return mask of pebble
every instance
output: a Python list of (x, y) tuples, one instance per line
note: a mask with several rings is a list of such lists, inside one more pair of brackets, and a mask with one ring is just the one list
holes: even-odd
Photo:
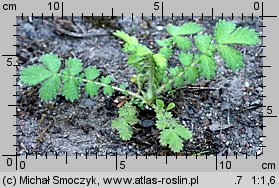
[(250, 86), (249, 82), (245, 81), (247, 82), (244, 83), (245, 87), (249, 87)]
[(164, 29), (163, 26), (157, 26), (157, 30), (160, 31)]

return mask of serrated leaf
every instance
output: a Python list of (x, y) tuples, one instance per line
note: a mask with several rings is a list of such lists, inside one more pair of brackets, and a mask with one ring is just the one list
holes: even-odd
[(191, 41), (187, 38), (180, 36), (176, 36), (172, 37), (172, 38), (175, 43), (176, 43), (177, 47), (183, 50), (185, 50), (191, 47), (192, 45)]
[(192, 132), (187, 128), (180, 125), (178, 127), (177, 125), (174, 129), (175, 133), (181, 137), (182, 138), (186, 140), (188, 140), (192, 138)]
[(216, 63), (213, 58), (206, 55), (201, 55), (199, 60), (200, 62), (200, 68), (199, 66), (200, 75), (205, 77), (208, 81), (209, 80), (215, 75), (215, 73), (217, 67)]
[(259, 36), (255, 31), (254, 29), (250, 29), (247, 27), (243, 28), (239, 27), (233, 33), (229, 35), (229, 37), (224, 40), (223, 41), (224, 44), (238, 44), (251, 45), (255, 45), (259, 43), (260, 41)]
[(129, 36), (128, 34), (122, 31), (117, 31), (114, 33), (113, 34), (121, 39), (127, 43), (124, 46), (123, 51), (126, 52), (132, 52), (134, 51), (136, 46), (138, 46), (138, 40), (134, 37)]
[(118, 130), (120, 137), (122, 140), (126, 141), (131, 139), (133, 132), (132, 127), (128, 124), (124, 118), (120, 117), (121, 118), (118, 118), (112, 121), (112, 128), (114, 128)]
[(28, 85), (30, 86), (35, 85), (43, 81), (52, 76), (52, 73), (42, 66), (38, 65), (33, 65), (22, 69), (20, 73), (20, 80), (23, 84)]
[(54, 75), (45, 81), (43, 83), (39, 91), (39, 97), (44, 101), (50, 101), (56, 98), (57, 95), (60, 89), (61, 80), (59, 75)]
[(224, 59), (225, 63), (228, 67), (234, 71), (239, 68), (243, 67), (243, 57), (241, 53), (232, 47), (224, 45), (219, 45), (218, 47), (218, 51), (223, 59)]
[(193, 54), (191, 53), (187, 53), (187, 54), (182, 52), (182, 53), (179, 54), (179, 59), (181, 63), (182, 64), (187, 67), (191, 65), (193, 60)]
[(98, 94), (99, 87), (96, 83), (92, 82), (87, 82), (85, 85), (84, 89), (86, 94), (90, 96), (90, 97), (97, 96)]
[(110, 76), (103, 77), (105, 76), (103, 76), (100, 80), (102, 83), (107, 84), (107, 85), (111, 83), (112, 79), (112, 77)]
[(183, 68), (182, 68), (178, 66), (174, 67), (173, 69), (173, 67), (169, 68), (169, 70), (170, 76), (175, 77), (181, 72), (183, 71)]
[(160, 48), (159, 51), (162, 55), (163, 54), (166, 59), (169, 59), (171, 56), (173, 52), (174, 51), (170, 48), (165, 48), (167, 47), (163, 48)]
[(93, 80), (99, 76), (100, 75), (100, 71), (94, 66), (92, 67), (87, 68), (84, 72), (85, 72), (86, 79), (89, 80)]
[(45, 67), (50, 71), (53, 73), (57, 73), (58, 72), (61, 65), (61, 62), (58, 56), (52, 53), (49, 54), (41, 55), (40, 60)]
[(172, 41), (169, 39), (164, 39), (162, 40), (157, 40), (155, 41), (158, 45), (163, 47), (167, 47), (172, 45)]
[(178, 152), (182, 150), (183, 146), (183, 141), (175, 131), (171, 128), (167, 129), (165, 129), (160, 132), (160, 141), (161, 145), (165, 146), (169, 145), (169, 148), (174, 152)]
[(212, 36), (211, 36), (207, 34), (200, 35), (202, 34), (195, 36), (194, 38), (196, 46), (200, 51), (208, 55), (212, 56), (213, 54), (214, 48), (215, 48), (214, 44), (210, 43), (212, 42)]
[(114, 89), (113, 90), (112, 86), (108, 85), (110, 86), (105, 86), (103, 89), (104, 96), (105, 95), (112, 96)]
[(192, 22), (188, 22), (190, 23), (186, 23), (180, 26), (174, 26), (170, 24), (167, 26), (167, 30), (170, 35), (174, 36), (179, 35), (183, 35), (194, 34), (199, 32), (203, 30), (202, 29), (200, 25), (196, 23)]
[(162, 69), (166, 69), (167, 65), (167, 60), (163, 54), (159, 53), (153, 55), (153, 59), (157, 66), (158, 67), (160, 67)]
[(223, 41), (226, 40), (227, 37), (235, 30), (236, 26), (236, 24), (232, 22), (229, 22), (225, 20), (218, 20), (220, 21), (216, 24), (215, 31), (215, 38), (218, 43), (219, 44), (223, 44)]
[(172, 101), (171, 104), (170, 102), (166, 108), (167, 111), (172, 109), (176, 106), (175, 105)]
[(156, 122), (156, 128), (160, 130), (162, 130), (166, 129), (168, 125), (168, 121), (165, 119), (158, 119)]
[(81, 72), (82, 68), (82, 64), (80, 59), (74, 58), (70, 58), (66, 60), (66, 71), (68, 75), (74, 76)]
[(186, 79), (187, 82), (192, 84), (196, 83), (196, 81), (198, 77), (198, 68), (194, 66), (190, 66), (186, 68), (185, 75), (184, 75)]
[(218, 44), (238, 44), (251, 45), (255, 45), (259, 43), (260, 42), (258, 34), (256, 33), (254, 29), (250, 29), (247, 27), (244, 28), (240, 27), (236, 29), (236, 24), (232, 22), (230, 22), (223, 20), (221, 22), (221, 20), (216, 24), (215, 33), (215, 37)]
[(183, 77), (177, 77), (173, 78), (174, 80), (174, 85), (176, 88), (180, 88), (184, 86), (185, 85), (185, 81)]
[(62, 88), (62, 95), (65, 96), (66, 99), (71, 101), (72, 102), (76, 99), (78, 99), (80, 90), (79, 88), (79, 84), (76, 78), (71, 78), (69, 77), (65, 79), (65, 82)]
[(119, 109), (119, 115), (125, 119), (129, 125), (134, 125), (138, 123), (139, 121), (139, 120), (136, 116), (136, 114), (137, 112), (135, 107), (128, 103), (127, 103)]
[(143, 45), (139, 44), (136, 48), (135, 53), (134, 51), (135, 55), (139, 56), (137, 57), (142, 57), (147, 56), (153, 53), (152, 52), (150, 49)]

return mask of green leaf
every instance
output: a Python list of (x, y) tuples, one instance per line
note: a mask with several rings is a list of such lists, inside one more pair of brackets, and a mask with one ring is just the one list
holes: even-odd
[(215, 38), (218, 43), (219, 44), (223, 44), (223, 41), (227, 39), (230, 34), (234, 31), (236, 27), (235, 23), (226, 21), (227, 20), (218, 20), (220, 21), (216, 24), (215, 31)]
[(177, 125), (174, 129), (175, 133), (181, 137), (182, 138), (186, 140), (188, 140), (192, 138), (192, 132), (187, 128), (180, 125), (178, 127)]
[(160, 132), (160, 141), (161, 145), (165, 146), (169, 145), (169, 148), (174, 152), (180, 152), (182, 150), (183, 146), (183, 141), (179, 136), (173, 129), (174, 128), (170, 128), (168, 129), (164, 129), (164, 130)]
[(107, 84), (107, 85), (111, 83), (112, 79), (112, 77), (110, 76), (103, 77), (105, 76), (103, 76), (100, 81), (105, 84)]
[(79, 88), (79, 84), (76, 78), (71, 78), (69, 77), (65, 79), (65, 82), (62, 88), (62, 95), (65, 96), (66, 99), (71, 101), (72, 102), (76, 99), (78, 99), (79, 93), (80, 92)]
[(218, 47), (218, 51), (223, 59), (224, 59), (225, 63), (228, 67), (234, 71), (239, 68), (243, 67), (243, 57), (241, 53), (232, 47), (224, 45), (219, 45)]
[(184, 70), (183, 69), (183, 68), (179, 66), (175, 66), (177, 67), (172, 68), (174, 67), (169, 68), (169, 70), (170, 76), (175, 77)]
[(99, 86), (94, 82), (87, 82), (85, 85), (84, 89), (86, 94), (90, 96), (90, 97), (97, 96), (98, 94)]
[(35, 85), (39, 83), (52, 76), (52, 73), (46, 69), (42, 66), (38, 65), (33, 65), (22, 69), (20, 75), (20, 80), (23, 84), (31, 86), (31, 85)]
[(52, 53), (49, 54), (41, 55), (40, 60), (45, 67), (50, 71), (53, 73), (57, 73), (58, 72), (61, 65), (61, 62), (58, 56)]
[(258, 34), (256, 33), (254, 29), (250, 29), (247, 27), (244, 28), (240, 27), (236, 29), (236, 24), (232, 22), (229, 22), (224, 20), (220, 20), (216, 25), (215, 32), (215, 37), (218, 44), (238, 44), (251, 45), (255, 45), (259, 43), (260, 42)]
[(186, 68), (185, 75), (184, 75), (186, 79), (187, 82), (192, 84), (196, 83), (196, 81), (198, 77), (198, 68), (194, 66), (190, 66)]
[(173, 40), (180, 49), (185, 50), (191, 47), (192, 45), (191, 41), (187, 38), (180, 36), (176, 36), (172, 37)]
[(139, 120), (136, 116), (137, 113), (136, 108), (129, 103), (127, 103), (119, 109), (119, 115), (125, 119), (129, 125), (134, 125), (138, 123), (139, 121)]
[(93, 80), (99, 76), (100, 75), (100, 71), (95, 67), (97, 66), (95, 66), (87, 68), (84, 72), (85, 72), (86, 79), (89, 80)]
[(169, 103), (166, 109), (167, 111), (172, 109), (176, 106), (175, 105), (172, 101), (171, 103)]
[(167, 65), (167, 60), (163, 54), (159, 53), (153, 55), (153, 59), (157, 66), (158, 67), (163, 68), (161, 69), (166, 69)]
[(122, 140), (126, 141), (131, 139), (133, 132), (132, 127), (128, 124), (124, 118), (120, 117), (121, 118), (118, 118), (112, 121), (112, 128), (114, 128), (118, 130), (120, 137)]
[(42, 86), (39, 91), (39, 97), (44, 101), (50, 101), (56, 98), (57, 95), (60, 89), (61, 80), (59, 75), (54, 75), (48, 79), (47, 80), (43, 82)]
[(129, 35), (122, 31), (117, 31), (114, 33), (113, 34), (121, 39), (127, 43), (124, 46), (123, 51), (126, 52), (132, 52), (134, 51), (136, 46), (138, 46), (138, 40), (134, 37), (129, 36)]
[(162, 40), (157, 40), (155, 41), (158, 45), (163, 47), (167, 47), (172, 45), (172, 41), (169, 39), (164, 39)]
[(174, 85), (176, 88), (180, 88), (184, 86), (185, 85), (185, 81), (183, 77), (175, 77), (174, 80)]
[(160, 100), (161, 99), (156, 99), (156, 106), (158, 110), (159, 110), (163, 109), (164, 105), (164, 101)]
[(105, 86), (103, 90), (104, 95), (112, 96), (114, 89), (113, 90), (112, 86)]
[(213, 54), (213, 50), (214, 52), (215, 45), (211, 43), (212, 41), (212, 36), (211, 36), (207, 34), (200, 35), (202, 34), (195, 36), (194, 38), (196, 46), (200, 51), (206, 54), (212, 56)]
[(140, 57), (144, 57), (152, 54), (152, 51), (150, 49), (143, 45), (139, 44), (136, 48), (134, 53), (135, 53), (136, 56)]
[(182, 64), (187, 67), (191, 65), (192, 63), (193, 58), (193, 54), (191, 53), (187, 53), (187, 54), (183, 52), (179, 54), (179, 59)]
[(182, 35), (195, 34), (201, 31), (202, 31), (202, 29), (200, 25), (196, 23), (192, 22), (188, 22), (190, 23), (186, 23), (180, 26), (175, 26), (170, 24), (167, 26), (167, 30), (169, 34), (173, 36)]
[(260, 41), (259, 36), (255, 31), (254, 29), (250, 29), (247, 27), (243, 28), (239, 27), (233, 33), (229, 35), (229, 37), (224, 40), (223, 43), (226, 44), (238, 44), (251, 45), (255, 45), (259, 43)]
[(160, 130), (163, 130), (167, 128), (168, 126), (169, 125), (167, 120), (165, 119), (160, 119), (156, 121), (156, 128)]
[(173, 52), (174, 51), (170, 48), (165, 48), (167, 47), (163, 48), (160, 48), (159, 52), (164, 55), (166, 59), (169, 59), (171, 56)]
[(199, 69), (201, 76), (203, 76), (208, 80), (212, 78), (215, 74), (216, 69), (217, 67), (216, 63), (213, 58), (206, 55), (201, 55), (200, 58), (200, 65)]
[(82, 64), (80, 59), (74, 58), (68, 58), (70, 59), (66, 60), (66, 71), (68, 75), (74, 76), (81, 72), (82, 68)]

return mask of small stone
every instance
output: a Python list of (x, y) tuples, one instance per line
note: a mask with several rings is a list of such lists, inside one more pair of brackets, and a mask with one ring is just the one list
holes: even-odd
[(141, 124), (142, 127), (146, 128), (154, 126), (155, 124), (154, 120), (150, 119), (144, 119)]
[(250, 86), (249, 82), (245, 81), (247, 82), (244, 83), (245, 87), (249, 87)]
[(157, 30), (160, 31), (164, 29), (162, 26), (157, 26)]

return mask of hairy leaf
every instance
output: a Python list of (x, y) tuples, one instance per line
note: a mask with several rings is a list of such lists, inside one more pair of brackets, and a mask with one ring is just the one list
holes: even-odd
[(214, 55), (213, 54), (213, 50), (214, 52), (215, 45), (211, 43), (212, 41), (212, 36), (211, 36), (207, 34), (200, 35), (202, 34), (195, 36), (194, 38), (196, 46), (200, 51), (210, 56)]
[(202, 29), (200, 25), (196, 23), (192, 22), (188, 22), (190, 23), (186, 23), (180, 26), (175, 26), (170, 24), (167, 26), (167, 30), (169, 34), (173, 36), (182, 35), (194, 34), (200, 32)]
[(90, 96), (90, 97), (97, 96), (98, 94), (99, 87), (96, 83), (92, 82), (87, 82), (85, 85), (84, 89), (86, 94)]
[(85, 72), (86, 79), (89, 80), (93, 80), (99, 76), (100, 75), (100, 71), (95, 67), (97, 66), (95, 66), (87, 68), (84, 72)]
[(20, 74), (20, 80), (23, 84), (31, 86), (31, 85), (35, 85), (39, 83), (52, 76), (52, 73), (42, 66), (38, 65), (27, 66), (29, 67), (22, 69), (22, 70)]
[(134, 125), (138, 123), (139, 121), (139, 120), (136, 116), (137, 111), (135, 107), (128, 103), (127, 103), (119, 109), (119, 115), (125, 119), (130, 125)]
[(41, 55), (40, 60), (45, 67), (50, 71), (53, 73), (57, 73), (58, 72), (61, 65), (61, 62), (58, 56), (52, 53), (49, 54)]
[(45, 81), (43, 83), (39, 91), (39, 95), (42, 100), (45, 101), (50, 101), (56, 98), (57, 95), (60, 89), (61, 80), (59, 75), (54, 75)]
[(113, 34), (116, 36), (120, 38), (127, 43), (124, 46), (123, 51), (126, 52), (132, 52), (134, 51), (136, 46), (138, 45), (138, 39), (137, 41), (136, 37), (132, 37), (125, 33), (126, 32), (121, 31), (117, 31)]
[(107, 85), (111, 83), (112, 79), (112, 77), (110, 76), (103, 77), (105, 76), (103, 76), (100, 80), (102, 83), (107, 84)]
[(172, 45), (172, 41), (169, 39), (164, 39), (162, 40), (156, 40), (156, 42), (159, 46), (166, 47), (171, 46)]
[(65, 96), (66, 99), (71, 101), (72, 102), (76, 99), (78, 99), (80, 90), (79, 89), (79, 84), (76, 78), (67, 78), (66, 77), (65, 82), (62, 88), (62, 95)]
[(190, 66), (186, 68), (185, 75), (184, 75), (186, 79), (187, 82), (192, 84), (196, 83), (196, 81), (198, 77), (198, 68), (194, 66)]
[(168, 59), (171, 57), (171, 56), (173, 52), (174, 51), (170, 48), (169, 48), (163, 47), (165, 48), (160, 48), (160, 50), (159, 50), (161, 54), (163, 54), (167, 60)]
[(103, 92), (105, 95), (112, 96), (114, 89), (113, 90), (112, 86), (108, 85), (110, 86), (105, 86), (103, 90)]
[(82, 71), (82, 64), (80, 59), (74, 58), (68, 58), (70, 59), (66, 60), (66, 68), (65, 72), (66, 71), (68, 75), (74, 76), (78, 74)]
[(112, 128), (114, 128), (118, 130), (120, 137), (122, 140), (126, 141), (131, 139), (133, 132), (132, 127), (128, 124), (124, 118), (120, 117), (112, 121)]
[(241, 53), (232, 47), (224, 45), (220, 45), (219, 47), (218, 45), (218, 51), (223, 59), (224, 59), (225, 63), (228, 67), (234, 71), (239, 68), (243, 67), (243, 57)]
[(249, 29), (248, 27), (242, 28), (240, 27), (236, 29), (236, 24), (232, 22), (229, 22), (224, 20), (220, 20), (216, 25), (215, 31), (215, 35), (216, 41), (220, 44), (238, 44), (251, 45), (255, 45), (260, 42), (258, 34), (256, 33), (254, 29)]
[(206, 55), (201, 55), (200, 58), (200, 65), (199, 70), (202, 77), (203, 75), (206, 79), (210, 80), (215, 74), (216, 69), (217, 67), (216, 63), (213, 58)]
[(182, 150), (183, 146), (183, 141), (180, 137), (173, 129), (174, 128), (170, 128), (168, 129), (164, 129), (164, 130), (160, 132), (160, 141), (161, 145), (165, 146), (169, 145), (169, 148), (174, 152), (178, 152)]
[(163, 54), (159, 53), (153, 55), (153, 59), (157, 66), (158, 67), (160, 67), (162, 69), (166, 69), (167, 65), (167, 60)]
[(177, 125), (174, 129), (174, 130), (176, 133), (178, 135), (182, 138), (186, 140), (188, 140), (192, 138), (192, 132), (187, 128), (180, 125), (178, 127)]
[(193, 58), (193, 54), (191, 53), (187, 53), (187, 54), (183, 52), (179, 54), (179, 59), (181, 63), (182, 64), (187, 67), (191, 65), (192, 63)]
[(180, 36), (175, 36), (174, 35), (173, 40), (180, 49), (185, 50), (191, 47), (192, 45), (191, 41), (187, 38)]

